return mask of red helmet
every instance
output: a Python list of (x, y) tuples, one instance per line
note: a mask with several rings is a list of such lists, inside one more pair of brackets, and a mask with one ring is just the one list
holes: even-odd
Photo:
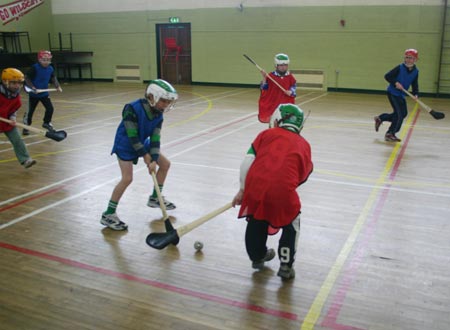
[(42, 50), (38, 52), (38, 60), (39, 60), (45, 57), (46, 58), (52, 59), (52, 55), (50, 51), (46, 50)]
[(415, 49), (406, 49), (404, 55), (407, 56), (411, 56), (415, 58), (417, 61), (418, 57), (418, 51)]

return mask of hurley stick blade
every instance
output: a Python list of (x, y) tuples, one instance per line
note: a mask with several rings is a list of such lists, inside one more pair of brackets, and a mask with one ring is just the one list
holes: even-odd
[(179, 239), (178, 234), (176, 230), (175, 230), (164, 233), (151, 233), (147, 236), (146, 241), (147, 244), (152, 247), (159, 250), (163, 249), (169, 245), (169, 244), (173, 244), (175, 245), (178, 243)]
[[(169, 244), (177, 245), (181, 237), (196, 228), (203, 224), (232, 207), (232, 202), (226, 204), (218, 209), (211, 212), (201, 217), (196, 220), (191, 222), (176, 229), (171, 226), (171, 230), (164, 233), (150, 233), (146, 239), (146, 243), (150, 246), (157, 249), (161, 249), (165, 248)], [(166, 230), (168, 229), (166, 226)]]
[(433, 110), (429, 110), (431, 111), (429, 112), (432, 117), (433, 115), (433, 118), (437, 119), (437, 120), (445, 118), (445, 114), (444, 113)]
[(52, 139), (55, 141), (59, 142), (63, 140), (67, 137), (67, 133), (63, 130), (59, 130), (61, 131), (48, 131), (45, 133), (45, 137)]

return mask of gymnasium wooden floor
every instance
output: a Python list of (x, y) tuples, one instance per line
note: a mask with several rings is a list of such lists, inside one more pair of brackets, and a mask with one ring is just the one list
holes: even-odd
[[(145, 204), (154, 184), (141, 162), (136, 166), (134, 181), (119, 204), (118, 214), (129, 226), (128, 232), (114, 232), (98, 223), (120, 174), (115, 157), (110, 152), (123, 105), (143, 95), (145, 85), (83, 82), (64, 85), (64, 91), (53, 95), (55, 128), (68, 131), (67, 140), (56, 142), (34, 133), (24, 139), (37, 165), (27, 170), (19, 166), (5, 135), (0, 135), (0, 328), (5, 330), (102, 329), (302, 329), (371, 330), (406, 329), (449, 330), (450, 324), (450, 103), (448, 99), (422, 99), (429, 105), (446, 113), (447, 119), (437, 121), (409, 101), (409, 115), (399, 135), (403, 141), (397, 144), (384, 142), (385, 123), (377, 134), (373, 127), (373, 116), (390, 109), (385, 95), (372, 95), (300, 91), (297, 102), (310, 116), (302, 133), (312, 144), (315, 171), (299, 191), (303, 202), (302, 229), (295, 267), (297, 276), (294, 281), (285, 283), (276, 276), (279, 264), (276, 258), (261, 272), (254, 272), (245, 252), (244, 241), (245, 221), (236, 219), (237, 209), (231, 209), (182, 237), (179, 245), (156, 251), (145, 244), (145, 238), (151, 231), (164, 231), (160, 210), (148, 208)], [(163, 192), (178, 208), (169, 212), (175, 228), (184, 225), (228, 203), (237, 191), (240, 163), (255, 136), (267, 126), (256, 120), (257, 89), (189, 86), (177, 86), (181, 97), (175, 109), (166, 115), (162, 135), (162, 151), (173, 163)], [(37, 128), (42, 124), (43, 109), (40, 104), (33, 121)], [(192, 245), (197, 239), (204, 243), (203, 253), (196, 253)], [(278, 237), (270, 237), (269, 245), (276, 248)], [(28, 102), (23, 93), (24, 106), (19, 113), (20, 118)]]

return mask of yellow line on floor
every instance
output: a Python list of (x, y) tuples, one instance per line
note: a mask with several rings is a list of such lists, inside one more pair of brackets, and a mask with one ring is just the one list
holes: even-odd
[[(321, 287), (308, 312), (301, 326), (301, 330), (313, 330), (322, 312), (323, 308), (334, 285), (341, 272), (342, 269), (368, 217), (369, 213), (377, 199), (381, 187), (388, 177), (399, 151), (401, 147), (401, 143), (396, 143), (384, 168), (377, 181), (376, 185), (372, 190), (355, 224), (337, 258)], [(406, 127), (409, 127), (418, 110), (417, 104), (408, 118)], [(403, 129), (401, 133), (401, 137), (403, 140), (409, 129)]]

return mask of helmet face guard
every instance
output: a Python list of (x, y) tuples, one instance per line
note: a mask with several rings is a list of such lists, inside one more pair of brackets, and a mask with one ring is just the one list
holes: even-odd
[(51, 62), (52, 56), (51, 52), (47, 50), (42, 50), (38, 52), (38, 61)]
[(276, 109), (272, 115), (270, 119), (269, 127), (281, 127), (299, 134), (303, 127), (304, 119), (304, 114), (302, 110), (297, 106), (293, 104), (280, 104)]
[(417, 61), (418, 59), (418, 51), (415, 49), (408, 49), (404, 51), (406, 52), (404, 54), (405, 58), (406, 56), (410, 56), (414, 57)]
[[(405, 65), (408, 67), (413, 67), (415, 63), (418, 59), (418, 51), (415, 49), (406, 49), (404, 53), (405, 60)], [(415, 60), (411, 61), (411, 59), (412, 58)]]
[[(166, 81), (161, 79), (151, 80), (146, 90), (145, 96), (148, 100), (151, 106), (157, 110), (163, 112), (167, 112), (173, 108), (178, 98), (178, 93), (172, 85)], [(161, 98), (171, 102), (164, 109), (160, 109), (156, 107)]]

